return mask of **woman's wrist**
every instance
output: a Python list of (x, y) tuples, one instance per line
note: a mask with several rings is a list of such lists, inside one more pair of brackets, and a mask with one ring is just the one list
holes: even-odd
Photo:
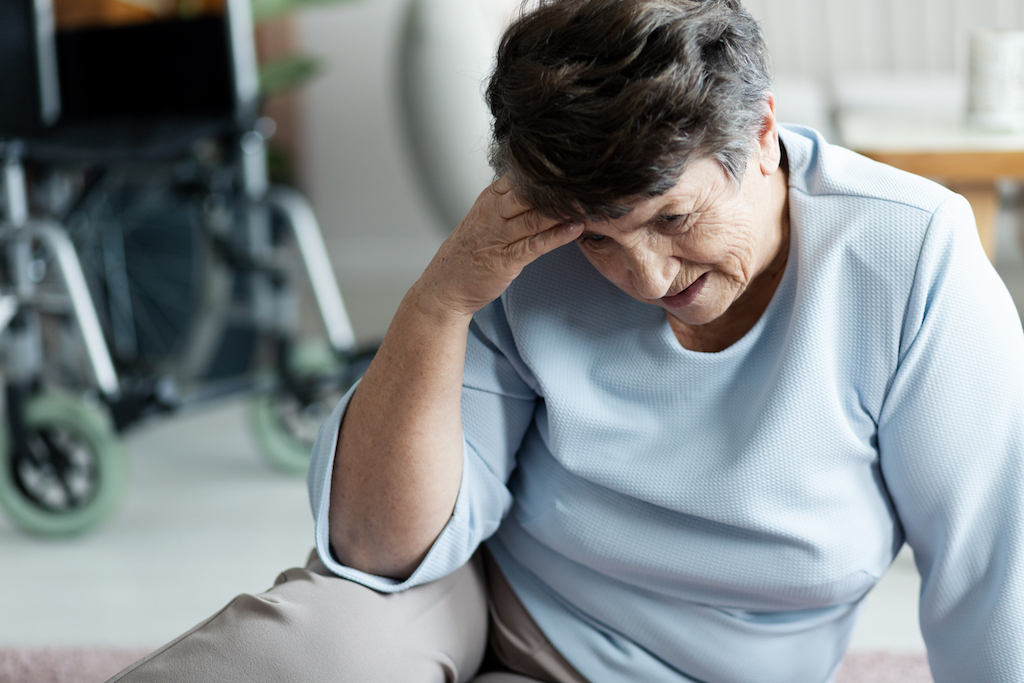
[(412, 286), (403, 301), (403, 307), (408, 305), (413, 313), (422, 318), (429, 324), (443, 328), (468, 328), (469, 323), (478, 308), (469, 302), (462, 300), (457, 296), (453, 296), (451, 292), (446, 292), (424, 276)]

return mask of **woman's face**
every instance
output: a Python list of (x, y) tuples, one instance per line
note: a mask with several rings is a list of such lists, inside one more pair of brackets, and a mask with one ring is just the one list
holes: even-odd
[(586, 223), (577, 241), (584, 254), (603, 276), (635, 299), (661, 307), (676, 320), (692, 327), (717, 320), (738, 302), (756, 298), (743, 296), (764, 272), (770, 271), (788, 242), (786, 177), (780, 170), (780, 152), (773, 118), (768, 138), (752, 156), (739, 184), (732, 181), (718, 162), (707, 158), (691, 163), (673, 188), (661, 196), (632, 202), (632, 211), (619, 219)]

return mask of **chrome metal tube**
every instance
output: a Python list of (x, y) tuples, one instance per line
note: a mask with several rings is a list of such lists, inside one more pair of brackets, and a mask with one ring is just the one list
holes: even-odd
[(72, 304), (72, 309), (79, 327), (97, 385), (107, 399), (116, 399), (120, 393), (120, 385), (80, 263), (73, 245), (63, 228), (53, 222), (33, 220), (26, 225), (25, 231), (37, 240), (53, 254)]
[(42, 122), (47, 126), (54, 125), (61, 114), (61, 103), (57, 56), (54, 9), (52, 0), (33, 0), (36, 31), (36, 56), (39, 78), (40, 111)]
[(20, 306), (18, 298), (15, 294), (0, 296), (0, 333), (2, 333), (9, 325), (18, 311)]
[(314, 295), (332, 347), (339, 353), (355, 349), (355, 335), (331, 264), (317, 219), (308, 202), (302, 194), (290, 188), (274, 186), (268, 194), (267, 201), (283, 214), (295, 234), (298, 248), (308, 275)]
[(6, 221), (16, 228), (24, 227), (28, 219), (28, 201), (24, 170), (18, 155), (15, 142), (3, 160), (3, 190), (6, 210), (5, 214)]

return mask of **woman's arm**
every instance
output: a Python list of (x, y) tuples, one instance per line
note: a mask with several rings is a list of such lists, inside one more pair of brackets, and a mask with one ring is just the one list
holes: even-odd
[(922, 577), (920, 620), (935, 683), (1024, 681), (1024, 428), (1024, 335), (1011, 298), (982, 252), (968, 203), (960, 197), (948, 200), (935, 213), (925, 241), (905, 315), (899, 363), (879, 419), (879, 451), (883, 476)]
[(368, 573), (398, 578), (408, 576), (422, 560), (452, 514), (462, 477), (463, 445), (460, 402), (467, 336), (472, 314), (499, 296), (530, 261), (578, 237), (580, 226), (568, 226), (542, 216), (518, 200), (506, 179), (498, 180), (480, 195), (470, 212), (444, 244), (402, 302), (375, 357), (354, 394), (341, 425), (332, 477), (329, 520), (331, 546), (339, 562)]

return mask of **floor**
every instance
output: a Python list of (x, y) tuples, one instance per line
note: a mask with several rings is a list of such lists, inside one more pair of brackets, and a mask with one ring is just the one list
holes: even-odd
[(246, 401), (236, 400), (206, 410), (152, 423), (127, 436), (125, 443), (132, 464), (132, 477), (126, 501), (116, 518), (94, 533), (69, 541), (46, 541), (21, 535), (0, 516), (0, 583), (0, 644), (157, 645), (190, 627), (238, 593), (259, 591), (269, 587), (280, 570), (303, 563), (312, 543), (312, 527), (303, 478), (279, 474), (262, 461), (248, 426)]
[[(132, 480), (123, 509), (109, 524), (89, 535), (70, 541), (48, 541), (21, 535), (0, 515), (0, 585), (0, 645), (79, 645), (156, 646), (192, 626), (240, 592), (258, 591), (270, 586), (279, 570), (302, 563), (312, 544), (312, 526), (303, 479), (279, 474), (262, 461), (249, 427), (246, 400), (237, 399), (138, 427), (124, 439), (132, 464)], [(854, 650), (924, 650), (915, 615), (919, 582), (910, 553), (903, 552), (867, 599), (851, 645)], [(362, 338), (381, 335), (402, 293), (401, 277), (387, 287), (345, 286), (355, 325)], [(999, 269), (1019, 304), (1024, 303), (1024, 268), (1011, 227), (1001, 230)]]

